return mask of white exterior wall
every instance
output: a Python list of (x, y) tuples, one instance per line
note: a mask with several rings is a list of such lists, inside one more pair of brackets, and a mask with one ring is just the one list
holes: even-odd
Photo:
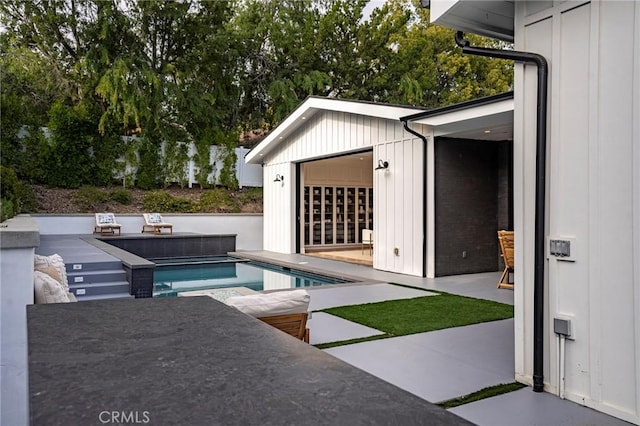
[[(374, 150), (373, 161), (375, 166), (379, 159), (390, 162), (389, 169), (385, 171), (374, 171), (374, 223), (375, 233), (374, 268), (388, 271), (421, 276), (423, 267), (423, 245), (424, 225), (422, 221), (423, 199), (423, 170), (422, 161), (424, 149), (422, 141), (404, 130), (398, 120), (381, 119), (334, 111), (321, 111), (311, 117), (290, 136), (282, 140), (277, 148), (265, 157), (264, 162), (264, 249), (284, 253), (295, 253), (296, 247), (295, 241), (297, 217), (295, 210), (295, 163), (369, 149)], [(273, 182), (276, 174), (286, 175), (284, 185)], [(399, 256), (394, 255), (393, 250), (397, 246)]]
[[(216, 234), (236, 234), (236, 250), (263, 250), (262, 238), (263, 234), (263, 214), (175, 214), (167, 213), (162, 215), (165, 221), (172, 224), (174, 232), (179, 233), (186, 232)], [(78, 214), (76, 215), (32, 215), (39, 229), (41, 235), (72, 235), (77, 234), (84, 235), (91, 234), (95, 225), (95, 215)], [(116, 214), (116, 220), (122, 226), (120, 231), (124, 234), (137, 234), (141, 232), (144, 221), (142, 215), (122, 214)]]
[[(563, 315), (571, 318), (576, 340), (566, 341), (566, 398), (635, 423), (640, 421), (640, 2), (604, 1), (599, 2), (516, 2), (516, 50), (540, 52), (550, 63), (547, 170), (547, 235), (576, 238), (571, 248), (575, 262), (560, 261), (553, 257), (548, 258), (546, 287), (545, 386), (548, 391), (556, 393), (558, 385), (556, 337), (553, 331), (553, 318)], [(536, 67), (517, 65), (516, 72), (514, 131), (514, 166), (516, 251), (515, 294), (516, 372), (518, 379), (530, 383), (532, 374), (533, 238), (534, 223)]]
[(27, 216), (20, 215), (4, 222), (5, 227), (0, 230), (0, 425), (25, 425), (29, 423), (28, 360), (28, 343), (26, 306), (34, 303), (33, 276), (35, 246), (39, 245), (35, 223)]
[[(263, 208), (264, 214), (263, 242), (264, 250), (282, 253), (295, 253), (295, 242), (297, 217), (295, 210), (295, 194), (296, 182), (295, 163), (278, 163), (264, 166)], [(273, 182), (278, 174), (285, 179), (281, 182)]]

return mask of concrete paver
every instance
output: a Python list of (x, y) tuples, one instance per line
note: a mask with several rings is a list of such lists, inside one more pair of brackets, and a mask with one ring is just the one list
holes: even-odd
[(327, 349), (325, 351), (343, 360), (421, 397), (431, 402), (440, 402), (470, 393), (486, 387), (514, 381), (514, 368), (513, 349), (513, 319), (473, 325), (343, 346)]
[(368, 327), (322, 312), (314, 312), (306, 324), (310, 330), (310, 344), (315, 345), (325, 343), (368, 337), (383, 334), (381, 331)]

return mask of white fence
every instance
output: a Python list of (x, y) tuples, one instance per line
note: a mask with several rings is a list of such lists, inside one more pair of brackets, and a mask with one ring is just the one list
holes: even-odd
[[(236, 175), (240, 189), (245, 186), (252, 187), (263, 187), (263, 174), (262, 165), (251, 164), (247, 164), (244, 158), (250, 150), (243, 147), (239, 147), (234, 149), (237, 157), (236, 162)], [(188, 148), (188, 153), (189, 159), (184, 168), (184, 177), (186, 178), (188, 187), (192, 188), (194, 184), (198, 184), (196, 177), (199, 171), (199, 169), (193, 159), (197, 153), (197, 149), (195, 144), (191, 143)], [(212, 145), (210, 148), (210, 163), (213, 167), (213, 172), (208, 175), (207, 181), (211, 184), (219, 182), (220, 171), (222, 167), (221, 162), (223, 160), (218, 157), (220, 150), (218, 146)], [(122, 179), (124, 174), (128, 176), (135, 176), (137, 168), (129, 164), (125, 164), (124, 158), (120, 158), (118, 161), (125, 171), (116, 172), (117, 179)], [(126, 141), (138, 140), (134, 135), (122, 138)], [(161, 149), (164, 156), (165, 145), (163, 145)]]
[[(240, 147), (235, 149), (237, 157), (236, 166), (236, 174), (240, 188), (245, 186), (254, 187), (263, 187), (263, 173), (261, 165), (251, 164), (246, 164), (244, 158), (250, 150), (246, 148)], [(195, 177), (198, 171), (194, 161), (190, 160), (188, 164), (188, 184), (190, 189), (195, 182), (197, 184)], [(214, 173), (209, 175), (209, 182), (218, 182), (221, 167), (218, 166), (214, 168)], [(218, 146), (211, 146), (210, 157), (212, 160), (212, 164), (216, 165), (216, 160), (218, 157)], [(190, 148), (190, 156), (192, 159), (196, 152), (193, 143)]]

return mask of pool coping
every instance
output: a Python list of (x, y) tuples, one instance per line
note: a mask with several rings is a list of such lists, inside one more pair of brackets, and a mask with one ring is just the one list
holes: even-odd
[[(325, 269), (298, 263), (290, 262), (282, 260), (277, 261), (251, 252), (229, 252), (228, 255), (234, 257), (252, 260), (264, 263), (288, 268), (318, 275), (347, 280), (350, 282), (330, 284), (330, 286), (362, 285), (366, 284), (383, 283), (387, 283), (386, 281), (374, 280), (363, 280), (363, 278), (359, 276), (332, 272)], [(280, 290), (269, 290), (272, 291), (282, 291)], [(314, 287), (315, 289), (322, 286)]]

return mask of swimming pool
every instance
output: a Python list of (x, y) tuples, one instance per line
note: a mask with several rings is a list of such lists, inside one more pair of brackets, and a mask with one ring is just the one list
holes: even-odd
[(296, 288), (302, 288), (322, 285), (344, 283), (349, 281), (343, 279), (328, 277), (257, 262), (234, 259), (232, 260), (219, 260), (214, 263), (191, 262), (187, 261), (182, 262), (178, 265), (158, 263), (154, 273), (154, 297), (169, 297), (176, 296), (178, 292), (197, 290), (236, 287), (246, 287), (256, 291)]

